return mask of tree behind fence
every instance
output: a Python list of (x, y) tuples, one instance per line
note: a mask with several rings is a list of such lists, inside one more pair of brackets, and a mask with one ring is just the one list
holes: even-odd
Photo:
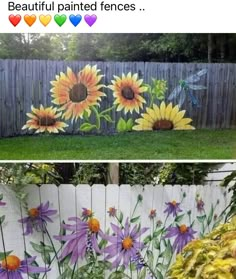
[[(54, 185), (43, 185), (39, 187), (35, 185), (30, 185), (25, 188), (25, 192), (28, 193), (27, 203), (29, 208), (35, 208), (41, 203), (50, 202), (50, 208), (56, 209), (57, 213), (53, 219), (53, 223), (48, 223), (47, 228), (51, 236), (58, 235), (60, 230), (60, 224), (64, 221), (68, 224), (68, 218), (74, 216), (81, 217), (83, 208), (91, 209), (95, 217), (100, 221), (101, 229), (105, 232), (109, 229), (111, 233), (111, 223), (118, 224), (117, 219), (109, 216), (108, 211), (110, 207), (116, 208), (118, 213), (123, 212), (124, 220), (139, 217), (138, 222), (143, 227), (147, 227), (150, 229), (140, 238), (144, 239), (153, 229), (154, 224), (161, 221), (163, 224), (166, 218), (164, 211), (166, 207), (166, 203), (174, 200), (181, 203), (181, 210), (180, 215), (187, 212), (180, 223), (188, 224), (195, 221), (193, 227), (199, 234), (202, 224), (197, 221), (197, 217), (211, 212), (213, 205), (214, 209), (214, 217), (222, 212), (229, 203), (231, 197), (225, 188), (217, 186), (203, 186), (199, 185), (183, 186), (177, 185), (173, 186), (149, 185), (141, 186), (119, 185), (93, 185), (92, 187), (88, 185), (79, 185), (76, 187), (72, 185), (61, 185), (58, 187)], [(35, 255), (30, 242), (38, 243), (43, 241), (50, 245), (49, 240), (45, 240), (46, 236), (39, 232), (35, 232), (33, 235), (23, 236), (22, 225), (17, 221), (28, 214), (27, 212), (14, 193), (8, 185), (0, 185), (0, 194), (3, 193), (3, 199), (6, 204), (1, 210), (1, 215), (5, 215), (6, 217), (2, 227), (3, 231), (3, 237), (0, 237), (0, 252), (3, 252), (3, 242), (5, 245), (5, 250), (10, 251), (24, 259), (24, 250), (31, 255)], [(46, 277), (52, 279), (57, 278), (58, 274), (56, 263), (52, 264), (52, 270)], [(197, 209), (196, 197), (201, 198), (204, 202), (204, 212), (200, 213)], [(156, 217), (150, 219), (149, 214), (152, 209), (156, 209)], [(166, 227), (171, 223), (172, 215), (166, 220)], [(56, 248), (59, 249), (61, 244), (54, 240)], [(141, 201), (136, 208), (137, 200), (141, 197)], [(39, 256), (38, 264), (44, 265)], [(79, 261), (78, 266), (81, 266), (85, 262)], [(157, 250), (154, 250), (154, 258), (156, 256)], [(105, 278), (109, 272), (105, 273), (104, 278)], [(189, 212), (191, 216), (189, 221)]]
[[(41, 104), (51, 106), (50, 81), (55, 80), (55, 75), (66, 71), (67, 66), (71, 67), (76, 73), (83, 68), (86, 64), (97, 65), (104, 77), (104, 84), (108, 85), (115, 74), (119, 76), (123, 73), (127, 74), (129, 72), (136, 73), (147, 83), (151, 83), (151, 78), (164, 79), (168, 81), (168, 89), (167, 96), (178, 84), (179, 80), (184, 79), (190, 75), (195, 73), (204, 68), (208, 69), (207, 75), (202, 78), (200, 83), (208, 88), (206, 90), (194, 92), (200, 100), (200, 109), (193, 108), (187, 101), (183, 107), (187, 111), (187, 115), (193, 119), (193, 125), (198, 128), (236, 128), (236, 64), (215, 64), (193, 63), (179, 63), (125, 62), (98, 62), (90, 61), (86, 62), (76, 61), (55, 61), (33, 60), (0, 60), (0, 137), (24, 134), (26, 132), (21, 130), (27, 119), (25, 114), (31, 111), (31, 105), (37, 107)], [(103, 98), (101, 105), (103, 109), (112, 105), (113, 101), (113, 96), (111, 90), (105, 89), (107, 97)], [(102, 133), (110, 133), (115, 131), (115, 124), (102, 123)], [(120, 112), (114, 112), (112, 116), (116, 123), (122, 114), (123, 118), (131, 116), (125, 116)], [(69, 133), (75, 133), (77, 128), (70, 126)]]

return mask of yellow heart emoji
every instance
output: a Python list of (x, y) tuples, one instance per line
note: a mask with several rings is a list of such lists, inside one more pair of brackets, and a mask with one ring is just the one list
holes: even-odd
[(40, 21), (45, 27), (50, 23), (51, 19), (51, 15), (40, 15), (39, 18)]

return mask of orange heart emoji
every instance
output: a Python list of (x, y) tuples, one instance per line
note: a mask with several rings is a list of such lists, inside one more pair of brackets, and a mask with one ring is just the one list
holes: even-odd
[(40, 15), (39, 18), (40, 21), (45, 27), (50, 23), (51, 19), (51, 15)]
[(31, 27), (35, 22), (36, 20), (36, 16), (34, 15), (28, 15), (28, 14), (24, 16), (24, 19), (25, 21), (28, 25), (29, 26)]

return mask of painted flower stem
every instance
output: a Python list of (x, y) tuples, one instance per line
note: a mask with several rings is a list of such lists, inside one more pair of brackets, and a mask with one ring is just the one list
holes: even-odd
[(94, 113), (96, 117), (96, 129), (99, 130), (100, 130), (101, 124), (100, 116), (98, 110), (94, 107), (96, 106), (92, 106), (91, 108)]
[(77, 263), (75, 263), (73, 269), (71, 277), (71, 279), (75, 278), (74, 277), (75, 271)]
[[(50, 267), (53, 262), (55, 258), (57, 258), (58, 253), (61, 251), (62, 247), (59, 247), (61, 248), (57, 251), (56, 255), (54, 255), (49, 265), (48, 266), (49, 269)], [(46, 274), (46, 272), (45, 272), (42, 278), (43, 279), (45, 278)]]
[(47, 235), (54, 251), (56, 259), (57, 259), (58, 270), (60, 275), (61, 275), (61, 270), (59, 262), (58, 253), (55, 248), (54, 244), (50, 235), (45, 225), (45, 232)]
[(116, 108), (116, 105), (111, 106), (113, 107), (108, 108), (101, 112), (100, 111), (100, 115), (103, 115), (111, 111)]

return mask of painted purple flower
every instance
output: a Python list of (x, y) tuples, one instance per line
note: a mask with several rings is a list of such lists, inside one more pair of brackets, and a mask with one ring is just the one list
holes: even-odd
[(31, 208), (28, 212), (28, 216), (21, 219), (18, 221), (24, 225), (26, 225), (26, 229), (23, 235), (28, 235), (33, 233), (33, 229), (37, 230), (35, 231), (40, 231), (45, 232), (45, 227), (46, 229), (47, 222), (53, 222), (51, 218), (48, 216), (51, 216), (57, 213), (57, 210), (55, 210), (49, 209), (49, 200), (48, 202), (44, 204), (42, 203), (36, 208)]
[(114, 207), (109, 207), (109, 208), (107, 212), (109, 215), (109, 217), (115, 217), (117, 212), (117, 209)]
[(59, 236), (54, 236), (54, 238), (60, 241), (65, 241), (66, 243), (61, 255), (60, 256), (61, 260), (70, 255), (70, 260), (71, 264), (75, 264), (79, 258), (84, 258), (87, 251), (93, 252), (92, 250), (100, 254), (102, 253), (98, 245), (98, 241), (97, 239), (99, 235), (102, 238), (106, 237), (101, 230), (99, 221), (95, 218), (91, 218), (87, 221), (83, 221), (77, 217), (72, 217), (67, 220), (76, 222), (72, 225), (68, 224), (61, 224), (64, 229), (73, 232), (69, 235)]
[(182, 224), (182, 225), (175, 227), (170, 227), (166, 230), (169, 232), (165, 235), (165, 238), (169, 238), (174, 237), (176, 236), (175, 240), (173, 244), (173, 249), (176, 250), (177, 253), (181, 252), (184, 246), (195, 237), (193, 235), (197, 232), (190, 227), (185, 226), (187, 225)]
[(197, 204), (197, 210), (201, 213), (203, 210), (204, 212), (204, 205), (205, 205), (202, 199), (200, 198), (196, 200)]
[(29, 273), (33, 273), (35, 274), (40, 273), (44, 273), (50, 271), (50, 269), (33, 265), (31, 264), (35, 261), (36, 257), (31, 257), (21, 261), (17, 256), (13, 255), (9, 255), (4, 259), (0, 265), (0, 278), (3, 279), (23, 279), (22, 274), (23, 273), (27, 274)]
[(154, 219), (156, 216), (156, 209), (151, 209), (149, 214), (149, 218), (152, 219)]
[(125, 227), (121, 229), (116, 225), (111, 223), (111, 226), (113, 230), (115, 235), (110, 236), (106, 235), (106, 240), (107, 240), (112, 243), (112, 244), (104, 248), (104, 252), (108, 254), (105, 258), (105, 260), (115, 258), (115, 259), (112, 264), (112, 268), (117, 268), (122, 260), (123, 260), (123, 266), (127, 267), (130, 262), (135, 259), (136, 256), (138, 252), (144, 248), (144, 244), (140, 241), (140, 236), (148, 230), (148, 228), (145, 228), (139, 229), (137, 225), (135, 225), (131, 230), (130, 225), (128, 220), (127, 218), (125, 225)]
[(167, 213), (169, 215), (173, 214), (173, 217), (177, 216), (178, 212), (182, 212), (182, 211), (179, 206), (180, 204), (181, 203), (177, 203), (174, 199), (172, 202), (164, 203), (168, 206), (167, 207), (164, 212), (165, 213)]

